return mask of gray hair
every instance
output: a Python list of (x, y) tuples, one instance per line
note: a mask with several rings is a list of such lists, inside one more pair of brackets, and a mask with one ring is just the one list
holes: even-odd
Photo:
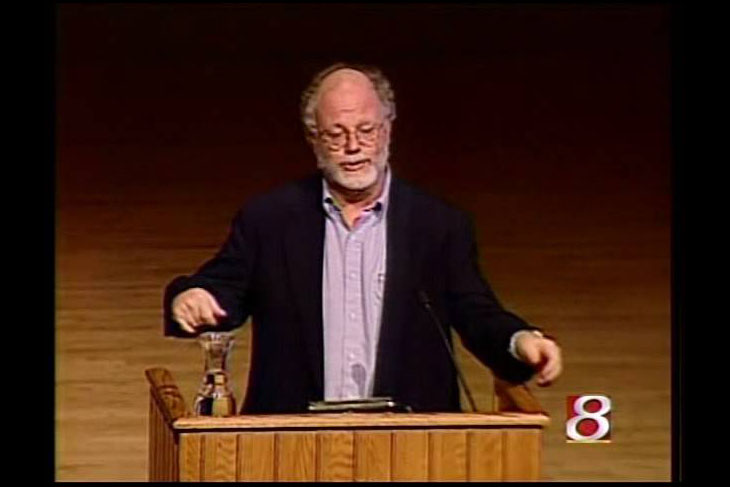
[(343, 69), (350, 69), (355, 70), (365, 75), (371, 82), (380, 101), (387, 112), (386, 117), (390, 121), (394, 120), (396, 115), (394, 93), (388, 80), (379, 68), (372, 66), (357, 64), (338, 62), (318, 72), (313, 78), (302, 94), (300, 106), (301, 117), (307, 137), (313, 137), (316, 133), (316, 127), (315, 112), (318, 92), (325, 78), (333, 72)]

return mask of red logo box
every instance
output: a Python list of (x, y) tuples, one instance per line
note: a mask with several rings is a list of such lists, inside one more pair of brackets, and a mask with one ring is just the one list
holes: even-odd
[(566, 441), (570, 443), (609, 443), (611, 439), (611, 416), (612, 404), (609, 396), (598, 394), (585, 394), (567, 396)]

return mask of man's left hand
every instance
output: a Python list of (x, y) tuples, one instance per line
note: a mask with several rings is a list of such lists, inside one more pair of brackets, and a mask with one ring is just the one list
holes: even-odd
[(523, 361), (533, 366), (537, 372), (537, 384), (540, 386), (548, 386), (559, 376), (562, 371), (562, 357), (561, 350), (555, 341), (530, 332), (526, 332), (519, 335), (516, 340), (515, 347), (516, 353), (521, 357)]

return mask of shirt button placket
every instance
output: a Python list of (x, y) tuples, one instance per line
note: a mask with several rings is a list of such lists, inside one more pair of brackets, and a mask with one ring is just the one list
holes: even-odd
[(361, 293), (360, 287), (361, 283), (359, 277), (359, 269), (361, 258), (361, 247), (358, 241), (355, 237), (356, 230), (347, 236), (345, 247), (345, 261), (347, 281), (345, 287), (345, 298), (348, 321), (346, 328), (346, 362), (343, 366), (346, 380), (343, 388), (347, 396), (358, 396), (359, 389), (351, 373), (352, 367), (356, 359), (355, 348), (359, 339), (358, 331), (361, 325), (358, 321), (359, 315), (357, 307), (360, 302), (359, 297)]

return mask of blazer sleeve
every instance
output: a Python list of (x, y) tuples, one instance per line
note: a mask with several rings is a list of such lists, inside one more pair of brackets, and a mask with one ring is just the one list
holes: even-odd
[(194, 274), (176, 277), (165, 288), (163, 299), (163, 322), (165, 336), (188, 337), (197, 336), (183, 330), (172, 317), (171, 305), (174, 298), (183, 291), (196, 287), (203, 288), (212, 294), (227, 313), (227, 317), (220, 320), (216, 330), (229, 331), (242, 325), (250, 314), (250, 286), (257, 252), (256, 248), (254, 219), (250, 211), (242, 209), (237, 213), (232, 222), (229, 233), (225, 242), (214, 257), (203, 264)]
[(534, 373), (533, 367), (513, 357), (509, 352), (509, 342), (514, 333), (521, 330), (539, 329), (530, 325), (516, 315), (504, 309), (479, 269), (477, 248), (471, 219), (465, 214), (460, 213), (454, 222), (447, 240), (447, 304), (453, 325), (459, 334), (465, 347), (502, 379), (513, 382), (523, 382), (529, 380)]

